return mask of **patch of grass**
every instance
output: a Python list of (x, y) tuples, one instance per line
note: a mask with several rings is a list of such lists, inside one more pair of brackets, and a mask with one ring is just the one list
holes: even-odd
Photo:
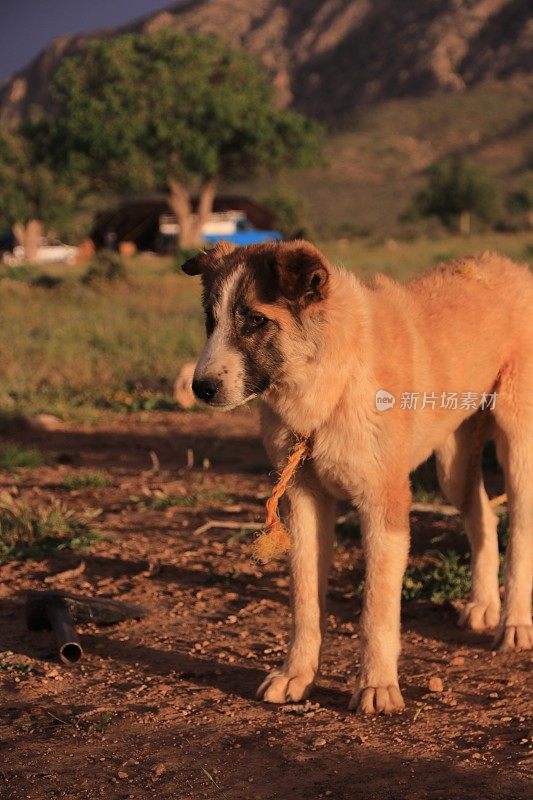
[(104, 735), (107, 731), (113, 717), (113, 712), (109, 711), (104, 711), (100, 716), (95, 722), (94, 725), (95, 729), (101, 734)]
[(86, 285), (94, 285), (100, 283), (106, 283), (118, 281), (125, 281), (127, 278), (127, 271), (125, 263), (123, 259), (119, 254), (112, 251), (105, 250), (94, 255), (88, 265), (85, 273), (81, 278), (81, 282)]
[(176, 406), (172, 396), (164, 392), (145, 389), (123, 390), (122, 389), (102, 398), (98, 404), (103, 407), (112, 409), (118, 411), (135, 412), (142, 411), (164, 411), (175, 410)]
[(223, 490), (199, 490), (195, 492), (185, 495), (166, 494), (162, 492), (154, 492), (151, 496), (141, 497), (134, 496), (129, 499), (141, 508), (146, 509), (151, 509), (159, 511), (174, 507), (183, 509), (211, 505), (215, 503), (226, 503), (230, 501), (230, 496)]
[(109, 281), (98, 291), (80, 282), (81, 270), (77, 264), (68, 270), (68, 278), (59, 291), (51, 292), (20, 282), (6, 281), (2, 288), (2, 335), (0, 343), (0, 406), (4, 413), (31, 415), (42, 413), (54, 414), (67, 421), (97, 421), (108, 412), (147, 411), (174, 408), (171, 391), (149, 392), (127, 389), (132, 375), (146, 375), (171, 388), (182, 364), (198, 356), (205, 338), (199, 282), (182, 274), (172, 273), (169, 269), (172, 258), (139, 256), (127, 282), (121, 280)]
[(407, 569), (403, 582), (402, 597), (407, 600), (425, 598), (430, 599), (434, 602), (441, 602), (445, 600), (462, 598), (469, 592), (471, 585), (471, 575), (469, 562), (464, 556), (449, 550), (446, 554), (438, 553), (434, 564), (428, 568), (412, 567)]
[(497, 532), (498, 536), (498, 540), (500, 549), (504, 549), (507, 547), (509, 538), (509, 515), (507, 513), (500, 515), (498, 522)]
[(14, 500), (10, 495), (3, 493), (0, 497), (0, 564), (13, 560), (44, 557), (67, 551), (78, 552), (86, 552), (100, 537), (89, 524), (100, 512), (96, 511), (78, 514), (58, 501), (54, 501), (47, 507), (32, 508), (25, 500)]
[(20, 674), (29, 674), (35, 671), (37, 667), (33, 662), (22, 662), (11, 659), (15, 655), (10, 651), (5, 651), (0, 654), (0, 672)]
[[(432, 554), (432, 564), (423, 567), (415, 566), (408, 568), (404, 576), (402, 591), (402, 598), (408, 600), (429, 599), (437, 604), (447, 600), (463, 598), (471, 589), (471, 575), (469, 561), (466, 557), (454, 551), (449, 551), (444, 554), (439, 552)], [(364, 588), (364, 578), (356, 587), (355, 592), (356, 596), (362, 596)]]
[(432, 490), (427, 489), (422, 486), (414, 487), (413, 486), (412, 497), (413, 502), (429, 504), (433, 504), (437, 502), (440, 497), (438, 493)]
[(112, 486), (113, 482), (109, 476), (104, 471), (94, 471), (96, 472), (74, 473), (66, 476), (61, 483), (62, 488), (69, 490), (77, 490), (85, 488), (106, 488)]
[(0, 447), (0, 468), (10, 472), (18, 469), (27, 468), (34, 468), (42, 466), (46, 464), (47, 460), (44, 454), (35, 448), (24, 448), (15, 443), (8, 443)]

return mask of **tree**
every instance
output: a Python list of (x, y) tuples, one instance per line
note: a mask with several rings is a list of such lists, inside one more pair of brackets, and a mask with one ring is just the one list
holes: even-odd
[(44, 227), (58, 225), (71, 208), (73, 198), (72, 189), (64, 184), (60, 184), (49, 168), (40, 161), (36, 146), (38, 139), (38, 124), (11, 131), (6, 129), (0, 129), (0, 228), (12, 228), (16, 238), (23, 247), (28, 261), (34, 260), (37, 254), (37, 249)]
[(500, 206), (500, 192), (498, 186), (492, 177), (477, 167), (459, 158), (451, 157), (435, 163), (426, 170), (426, 185), (415, 198), (415, 209), (423, 216), (436, 215), (447, 225), (459, 224), (459, 228), (462, 233), (469, 234), (471, 225), (471, 215), (475, 215), (485, 223), (495, 222)]
[[(230, 50), (223, 42), (211, 36), (163, 33), (156, 36), (126, 35), (113, 39), (92, 42), (84, 53), (64, 60), (53, 81), (52, 94), (56, 106), (48, 150), (50, 163), (64, 172), (88, 175), (94, 188), (121, 191), (165, 190), (179, 225), (179, 245), (186, 247), (200, 244), (202, 227), (212, 209), (218, 183), (222, 178), (241, 177), (264, 169), (275, 170), (285, 167), (303, 167), (316, 162), (320, 151), (322, 131), (318, 124), (292, 111), (276, 109), (269, 78), (256, 61), (243, 52)], [(198, 207), (193, 214), (192, 193), (198, 192)]]

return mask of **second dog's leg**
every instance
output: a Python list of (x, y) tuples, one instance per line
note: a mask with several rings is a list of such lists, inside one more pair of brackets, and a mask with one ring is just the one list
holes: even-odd
[(319, 667), (320, 652), (325, 625), (325, 595), (330, 564), (335, 522), (335, 501), (321, 490), (313, 476), (304, 467), (289, 491), (288, 528), (291, 540), (290, 562), (291, 572), (292, 630), (288, 654), (282, 669), (270, 674), (258, 689), (257, 695), (268, 702), (279, 703), (302, 700), (307, 697), (313, 686)]
[[(470, 596), (459, 621), (460, 625), (478, 631), (497, 627), (500, 617), (500, 601), (498, 581), (499, 558), (497, 532), (497, 517), (491, 507), (484, 485), (479, 462), (475, 466), (474, 475), (468, 475), (472, 449), (476, 434), (476, 418), (472, 417), (462, 424), (443, 444), (436, 452), (437, 470), (440, 486), (445, 497), (462, 512), (463, 520), (471, 548), (472, 588)], [(470, 491), (470, 502), (465, 510), (463, 506), (467, 491)], [(466, 486), (468, 479), (474, 483), (471, 487)]]
[(500, 650), (524, 650), (533, 649), (532, 600), (533, 578), (533, 457), (530, 444), (533, 440), (533, 424), (528, 428), (525, 423), (514, 428), (510, 425), (504, 434), (506, 441), (502, 448), (510, 517), (509, 541), (506, 554), (505, 593), (502, 617), (495, 641)]
[(407, 484), (394, 492), (383, 492), (384, 505), (380, 507), (378, 497), (374, 508), (360, 512), (363, 534), (363, 545), (365, 557), (365, 585), (360, 629), (361, 647), (361, 663), (356, 690), (348, 706), (363, 713), (392, 712), (404, 709), (404, 702), (399, 688), (397, 667), (400, 648), (400, 613), (402, 581), (407, 562), (409, 543), (409, 518), (410, 492)]

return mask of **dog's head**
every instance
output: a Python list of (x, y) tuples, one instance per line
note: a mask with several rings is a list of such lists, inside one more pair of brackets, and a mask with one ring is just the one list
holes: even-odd
[(185, 274), (202, 276), (204, 309), (206, 317), (207, 342), (194, 373), (193, 390), (196, 397), (216, 407), (227, 409), (235, 407), (263, 393), (283, 379), (289, 362), (296, 369), (300, 360), (309, 360), (308, 326), (320, 316), (320, 310), (328, 290), (329, 267), (324, 257), (314, 246), (302, 240), (288, 243), (273, 243), (237, 248), (225, 242), (206, 252), (202, 252), (182, 265)]

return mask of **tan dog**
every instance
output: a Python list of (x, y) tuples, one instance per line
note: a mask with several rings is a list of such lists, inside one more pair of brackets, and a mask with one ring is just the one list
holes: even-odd
[[(366, 564), (364, 606), (361, 621), (361, 666), (350, 707), (365, 712), (390, 712), (404, 708), (396, 671), (400, 647), (400, 606), (402, 581), (409, 549), (410, 472), (435, 450), (442, 491), (462, 513), (472, 552), (472, 592), (461, 622), (474, 630), (497, 627), (496, 640), (501, 649), (527, 649), (533, 646), (531, 611), (533, 556), (533, 278), (528, 269), (491, 253), (446, 264), (403, 286), (380, 275), (368, 286), (351, 274), (332, 267), (317, 249), (303, 241), (238, 248), (223, 244), (183, 265), (188, 274), (202, 274), (208, 341), (196, 369), (193, 389), (198, 398), (220, 408), (232, 408), (260, 394), (264, 440), (273, 463), (281, 469), (296, 438), (309, 437), (312, 455), (297, 472), (288, 493), (288, 525), (290, 530), (293, 627), (289, 652), (283, 667), (266, 678), (257, 694), (268, 702), (298, 701), (308, 695), (316, 679), (325, 624), (325, 593), (334, 533), (336, 498), (349, 498), (359, 510)], [(490, 507), (478, 464), (473, 487), (465, 488), (477, 416), (490, 414), (490, 427), (505, 474), (511, 516), (503, 612), (499, 612), (497, 518)]]

